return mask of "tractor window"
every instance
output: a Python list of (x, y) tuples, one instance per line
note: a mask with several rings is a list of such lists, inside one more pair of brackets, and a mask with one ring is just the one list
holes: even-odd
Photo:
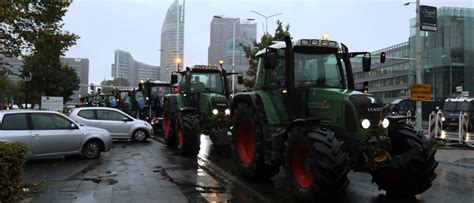
[(338, 65), (337, 58), (336, 54), (319, 54), (299, 53), (295, 53), (295, 62), (294, 66), (295, 76), (295, 87), (324, 87), (343, 88), (342, 79)]
[(166, 94), (170, 94), (171, 92), (171, 88), (166, 86), (152, 86), (151, 89), (151, 95), (153, 98), (162, 97)]
[[(269, 70), (265, 70), (265, 87), (271, 89), (278, 89), (285, 84), (285, 64), (284, 53), (284, 49), (281, 49), (277, 51), (277, 60), (276, 67), (273, 69)], [(263, 68), (263, 63), (262, 66)]]
[(194, 72), (192, 73), (191, 84), (191, 92), (204, 92), (202, 91), (220, 93), (224, 94), (224, 90), (222, 78), (220, 73), (198, 73)]

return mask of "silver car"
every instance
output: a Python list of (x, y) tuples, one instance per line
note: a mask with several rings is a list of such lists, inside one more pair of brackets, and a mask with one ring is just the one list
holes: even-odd
[(51, 111), (23, 110), (13, 110), (9, 111), (0, 111), (0, 141), (9, 142), (20, 142), (26, 144), (28, 148), (27, 155), (27, 160), (39, 157), (62, 155), (82, 154), (85, 158), (96, 158), (100, 156), (101, 152), (108, 152), (112, 147), (112, 140), (110, 135), (107, 131), (102, 129), (82, 126), (76, 123), (67, 117), (57, 112)]
[(84, 125), (96, 127), (108, 130), (114, 139), (131, 139), (140, 142), (146, 141), (146, 139), (153, 135), (153, 130), (152, 126), (148, 122), (141, 120), (136, 119), (119, 110), (114, 108), (102, 107), (83, 107), (79, 108), (75, 108), (70, 112), (69, 117), (75, 121)]

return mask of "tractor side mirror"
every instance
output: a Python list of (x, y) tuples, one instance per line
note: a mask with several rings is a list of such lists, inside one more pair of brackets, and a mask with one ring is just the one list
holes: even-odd
[(237, 80), (238, 84), (243, 84), (243, 75), (238, 75)]
[(368, 52), (366, 52), (363, 57), (362, 60), (363, 71), (367, 72), (370, 71), (371, 65), (371, 54)]
[(178, 76), (173, 74), (172, 76), (171, 74), (171, 82), (172, 84), (176, 84), (178, 81)]
[(267, 69), (275, 69), (277, 61), (277, 56), (275, 52), (268, 49), (267, 50), (264, 56), (264, 68)]

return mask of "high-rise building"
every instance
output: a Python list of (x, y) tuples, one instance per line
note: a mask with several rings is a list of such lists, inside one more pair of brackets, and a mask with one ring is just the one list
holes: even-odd
[[(422, 82), (428, 84), (432, 84), (432, 100), (442, 100), (448, 97), (458, 96), (462, 95), (461, 89), (466, 94), (472, 97), (474, 94), (474, 56), (474, 22), (474, 8), (464, 8), (442, 7), (437, 10), (437, 32), (421, 32), (421, 52)], [(376, 56), (383, 51), (387, 52), (387, 57), (396, 57), (405, 58), (395, 60), (389, 59), (383, 64), (379, 64), (377, 60), (373, 60), (372, 70), (366, 73), (362, 71), (360, 63), (355, 63), (354, 68), (354, 77), (356, 86), (361, 87), (364, 81), (368, 81), (369, 85), (369, 92), (380, 98), (385, 102), (390, 102), (398, 98), (409, 98), (409, 86), (415, 83), (416, 79), (415, 68), (415, 62), (406, 58), (415, 58), (415, 37), (416, 29), (415, 24), (415, 19), (411, 19), (410, 26), (410, 34), (409, 41), (371, 53)]]
[(149, 79), (156, 80), (159, 78), (159, 67), (157, 66), (150, 65), (140, 62), (134, 60), (130, 53), (120, 50), (115, 50), (115, 57), (114, 64), (112, 64), (111, 73), (112, 78), (124, 78), (128, 80), (132, 86), (137, 86), (140, 80), (145, 80)]
[(180, 0), (175, 0), (173, 4), (168, 8), (161, 32), (160, 64), (160, 80), (169, 81), (171, 72), (177, 70), (176, 60), (178, 57), (181, 61), (181, 65), (183, 64), (184, 36), (184, 17), (185, 11), (184, 0), (183, 0), (183, 4), (180, 4)]
[[(241, 46), (241, 44), (248, 46), (256, 39), (257, 28), (256, 23), (243, 22), (238, 18), (213, 18), (210, 27), (210, 45), (208, 49), (208, 64), (218, 64), (220, 60), (224, 60), (224, 67), (227, 71), (232, 69), (232, 59), (233, 53), (235, 60), (235, 68), (236, 72), (245, 72), (248, 68), (249, 63)], [(233, 38), (234, 25), (235, 23), (235, 46)]]
[(86, 58), (71, 58), (61, 57), (60, 60), (61, 65), (71, 67), (75, 71), (77, 75), (80, 80), (80, 85), (79, 90), (75, 91), (73, 95), (69, 97), (73, 99), (78, 99), (80, 94), (81, 95), (87, 95), (88, 91), (88, 87), (87, 86), (89, 83), (89, 60)]

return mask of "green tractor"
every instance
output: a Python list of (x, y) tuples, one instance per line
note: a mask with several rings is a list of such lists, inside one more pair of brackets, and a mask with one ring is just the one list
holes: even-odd
[[(195, 155), (199, 152), (200, 146), (200, 137), (201, 133), (209, 135), (212, 142), (219, 145), (230, 144), (232, 138), (228, 134), (229, 128), (232, 124), (230, 119), (229, 88), (227, 76), (237, 73), (228, 73), (223, 69), (216, 66), (201, 66), (201, 65), (179, 72), (173, 72), (171, 76), (171, 83), (174, 84), (178, 82), (178, 74), (181, 74), (181, 80), (178, 86), (178, 93), (166, 95), (163, 104), (163, 130), (165, 141), (167, 146), (177, 146), (179, 154)], [(243, 77), (239, 72), (238, 79), (238, 83), (242, 85)]]
[(164, 95), (173, 93), (173, 87), (171, 83), (167, 82), (160, 81), (156, 81), (149, 79), (145, 81), (142, 79), (138, 85), (138, 89), (135, 94), (140, 95), (137, 104), (135, 107), (140, 119), (149, 122), (153, 127), (155, 132), (161, 132), (162, 122), (163, 105)]
[(355, 90), (351, 62), (351, 58), (362, 54), (362, 66), (364, 71), (370, 71), (371, 57), (369, 52), (349, 52), (346, 46), (335, 41), (312, 39), (300, 39), (294, 45), (288, 36), (284, 42), (278, 42), (257, 53), (259, 60), (255, 86), (255, 91), (236, 94), (231, 107), (233, 140), (231, 145), (233, 157), (239, 175), (244, 178), (256, 179), (269, 178), (278, 173), (280, 165), (284, 166), (288, 184), (293, 195), (302, 200), (312, 200), (329, 196), (345, 189), (349, 182), (347, 176), (349, 170), (370, 173), (375, 183), (389, 195), (410, 196), (420, 194), (429, 188), (436, 175), (434, 171), (438, 164), (434, 158), (436, 150), (432, 148), (431, 142), (418, 130), (406, 125), (402, 116), (390, 117), (382, 101), (368, 94)]

